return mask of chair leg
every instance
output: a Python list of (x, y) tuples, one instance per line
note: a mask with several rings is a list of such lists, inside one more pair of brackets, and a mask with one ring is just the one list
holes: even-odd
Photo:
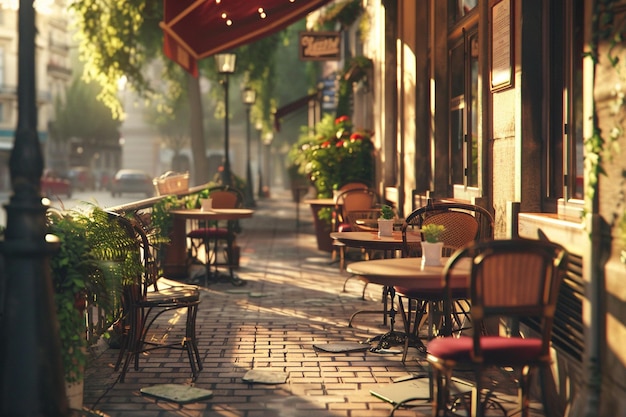
[[(529, 411), (530, 403), (529, 394), (531, 379), (531, 368), (528, 366), (524, 366), (521, 372), (518, 389), (518, 403), (521, 408), (521, 417), (529, 417)], [(545, 408), (545, 398), (543, 402)]]
[(345, 280), (343, 286), (342, 292), (346, 292), (346, 290), (347, 282), (351, 279), (355, 277), (353, 276), (348, 276)]
[(452, 369), (446, 369), (442, 370), (432, 366), (433, 377), (435, 383), (434, 386), (433, 416), (438, 417), (445, 417), (448, 415), (449, 389), (450, 389), (449, 385), (452, 377)]
[(194, 382), (197, 378), (198, 374), (203, 368), (197, 343), (196, 334), (195, 330), (198, 307), (199, 302), (189, 305), (187, 310), (186, 331), (186, 335), (184, 343), (187, 351), (190, 365)]
[(339, 264), (340, 272), (343, 272), (345, 269), (345, 247), (340, 247), (339, 250)]
[(477, 368), (474, 372), (474, 382), (475, 384), (471, 392), (472, 397), (471, 402), (471, 406), (470, 417), (483, 417), (484, 413), (484, 405), (481, 399), (482, 387), (482, 368)]

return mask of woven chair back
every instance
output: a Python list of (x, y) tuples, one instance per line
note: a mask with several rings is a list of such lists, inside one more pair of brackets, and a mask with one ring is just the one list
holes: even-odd
[(403, 249), (403, 256), (421, 256), (421, 243), (411, 243), (407, 238), (407, 234), (416, 233), (426, 224), (439, 224), (445, 226), (445, 230), (442, 234), (441, 239), (444, 244), (444, 255), (448, 256), (456, 250), (473, 241), (489, 240), (493, 239), (494, 227), (493, 216), (484, 208), (476, 205), (461, 203), (432, 203), (414, 210), (406, 219), (402, 227)]

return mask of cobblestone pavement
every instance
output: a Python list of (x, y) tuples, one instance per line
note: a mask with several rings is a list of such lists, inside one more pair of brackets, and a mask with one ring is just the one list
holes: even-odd
[[(196, 381), (192, 383), (186, 353), (178, 351), (157, 350), (141, 358), (138, 371), (130, 367), (124, 383), (118, 381), (119, 373), (112, 370), (119, 350), (107, 347), (92, 356), (87, 368), (84, 391), (84, 407), (114, 417), (175, 416), (305, 417), (309, 416), (366, 417), (389, 416), (393, 406), (370, 393), (410, 375), (424, 371), (416, 361), (417, 351), (412, 349), (405, 366), (399, 353), (373, 353), (367, 350), (333, 353), (314, 348), (329, 343), (358, 343), (385, 332), (381, 314), (358, 315), (352, 328), (347, 325), (350, 316), (359, 309), (381, 309), (381, 286), (368, 285), (364, 301), (361, 297), (363, 283), (350, 279), (346, 292), (341, 292), (345, 279), (328, 253), (317, 250), (310, 209), (301, 203), (298, 211), (288, 192), (281, 192), (269, 199), (258, 200), (254, 218), (241, 221), (242, 233), (236, 238), (242, 254), (237, 275), (248, 283), (238, 288), (226, 282), (203, 287), (197, 323), (199, 346), (204, 367)], [(159, 384), (175, 384), (212, 390), (212, 398), (181, 404), (143, 395), (139, 390)], [(243, 378), (251, 369), (275, 371), (286, 377), (284, 383), (266, 384), (244, 382)], [(422, 400), (420, 408), (398, 408), (394, 416), (423, 416), (431, 414), (430, 405)], [(499, 390), (512, 394), (510, 381), (504, 381)], [(498, 395), (506, 407), (511, 395)], [(533, 417), (543, 416), (539, 407), (534, 407)]]

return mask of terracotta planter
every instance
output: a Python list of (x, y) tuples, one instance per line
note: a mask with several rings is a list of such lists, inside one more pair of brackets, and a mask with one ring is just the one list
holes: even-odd
[(317, 244), (319, 250), (327, 252), (333, 252), (333, 242), (330, 234), (332, 230), (330, 222), (324, 219), (319, 219), (319, 212), (325, 207), (320, 205), (311, 205), (311, 208), (313, 215)]

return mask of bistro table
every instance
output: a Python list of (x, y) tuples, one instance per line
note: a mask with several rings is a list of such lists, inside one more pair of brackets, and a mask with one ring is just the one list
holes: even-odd
[[(352, 231), (348, 232), (333, 232), (329, 234), (331, 238), (339, 241), (349, 247), (360, 248), (367, 250), (379, 250), (383, 252), (385, 258), (394, 257), (397, 251), (401, 251), (403, 247), (402, 235), (400, 231), (396, 231), (392, 232), (392, 236), (378, 236), (378, 231)], [(421, 242), (421, 234), (418, 232), (409, 232), (407, 235), (407, 242)]]
[[(400, 231), (396, 231), (392, 232), (392, 236), (378, 236), (378, 231), (352, 231), (350, 232), (334, 232), (330, 234), (331, 238), (344, 244), (346, 247), (359, 248), (369, 251), (377, 250), (382, 251), (384, 258), (392, 258), (396, 256), (398, 252), (403, 250), (403, 246), (402, 235)], [(382, 312), (377, 310), (361, 310), (353, 314), (349, 321), (348, 325), (352, 326), (352, 320), (359, 314), (383, 314), (383, 324), (387, 325), (387, 317), (388, 313), (387, 309), (388, 289), (385, 285), (383, 289), (384, 308)], [(421, 241), (421, 236), (419, 232), (412, 232), (406, 236), (409, 242), (417, 242)], [(371, 282), (367, 276), (360, 275), (359, 278), (367, 283)], [(343, 291), (345, 292), (347, 282), (353, 277), (349, 277), (344, 281)], [(365, 287), (362, 296), (365, 297)], [(342, 258), (341, 262), (344, 263)]]
[[(442, 266), (423, 266), (421, 258), (391, 258), (385, 259), (356, 262), (348, 265), (347, 271), (352, 274), (364, 277), (370, 282), (382, 285), (387, 289), (391, 301), (389, 310), (390, 324), (390, 331), (377, 338), (379, 343), (369, 350), (376, 352), (387, 348), (393, 344), (403, 344), (410, 331), (405, 324), (405, 332), (397, 332), (394, 328), (396, 311), (394, 305), (395, 291), (394, 287), (403, 287), (408, 288), (415, 287), (444, 290), (443, 274), (446, 258), (442, 258)], [(467, 262), (461, 261), (451, 273), (451, 280), (450, 284), (452, 288), (466, 288), (470, 273), (470, 264), (468, 258)], [(415, 342), (421, 344), (419, 340)]]
[[(193, 220), (216, 221), (227, 221), (229, 233), (233, 233), (233, 221), (252, 217), (254, 211), (249, 209), (240, 209), (236, 208), (228, 209), (222, 209), (214, 208), (209, 210), (197, 209), (178, 209), (169, 211), (173, 217), (173, 230), (171, 240), (170, 248), (177, 253), (177, 257), (183, 261), (183, 265), (186, 265), (187, 249), (186, 235), (187, 233), (187, 220)], [(230, 280), (233, 285), (241, 285), (246, 282), (234, 275), (233, 269), (233, 265), (229, 265)], [(205, 260), (206, 270), (205, 283), (212, 277), (211, 270), (211, 264), (208, 258)], [(217, 265), (216, 266), (215, 278), (219, 278), (217, 271)], [(217, 262), (217, 256), (215, 256), (215, 265)], [(233, 263), (231, 258), (230, 263)]]

